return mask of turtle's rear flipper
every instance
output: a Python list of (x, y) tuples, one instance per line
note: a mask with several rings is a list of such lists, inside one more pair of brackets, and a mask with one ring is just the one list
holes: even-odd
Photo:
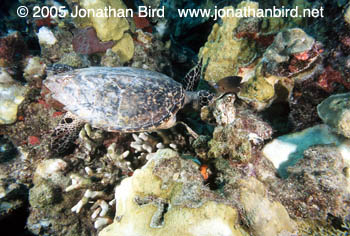
[(51, 139), (50, 146), (51, 151), (59, 155), (64, 155), (68, 153), (73, 149), (75, 145), (74, 142), (77, 138), (81, 129), (83, 128), (84, 122), (83, 122), (77, 118), (72, 114), (68, 112), (64, 115), (64, 116), (60, 121), (57, 127), (56, 127), (51, 135)]

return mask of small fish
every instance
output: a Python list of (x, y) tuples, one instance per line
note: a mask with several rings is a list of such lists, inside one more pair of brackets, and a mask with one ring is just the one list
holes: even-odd
[(240, 87), (242, 79), (242, 77), (238, 76), (228, 76), (218, 81), (213, 87), (216, 89), (217, 93), (223, 94), (228, 93), (237, 93), (240, 91)]

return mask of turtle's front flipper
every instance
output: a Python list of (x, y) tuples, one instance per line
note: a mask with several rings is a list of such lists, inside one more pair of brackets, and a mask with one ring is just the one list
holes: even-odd
[(178, 120), (177, 124), (182, 124), (194, 139), (197, 139), (199, 136), (196, 132), (189, 127), (185, 122), (179, 121)]
[(74, 142), (78, 136), (80, 131), (82, 128), (84, 124), (84, 122), (80, 120), (75, 116), (69, 112), (68, 111), (60, 121), (57, 127), (56, 127), (51, 135), (50, 149), (57, 154), (61, 155), (66, 153), (74, 147)]
[(197, 87), (201, 78), (202, 63), (202, 59), (198, 64), (187, 73), (182, 82), (183, 86), (186, 91), (194, 91)]

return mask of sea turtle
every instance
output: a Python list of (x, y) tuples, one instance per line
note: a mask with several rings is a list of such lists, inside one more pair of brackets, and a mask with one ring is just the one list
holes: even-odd
[[(198, 83), (200, 77), (201, 65), (200, 63), (186, 75), (184, 86), (166, 75), (156, 72), (143, 69), (128, 67), (93, 67), (71, 70), (67, 72), (53, 75), (46, 78), (44, 84), (51, 92), (53, 98), (63, 104), (67, 114), (60, 122), (58, 126), (54, 131), (52, 135), (51, 149), (62, 154), (72, 141), (76, 138), (79, 131), (84, 123), (90, 123), (93, 127), (102, 129), (113, 132), (133, 132), (152, 131), (171, 128), (177, 123), (176, 119), (176, 115), (180, 109), (190, 102), (195, 102), (199, 106), (207, 103), (214, 96), (209, 92), (204, 90), (196, 92), (192, 91)], [(195, 135), (187, 125), (186, 127), (189, 131)]]

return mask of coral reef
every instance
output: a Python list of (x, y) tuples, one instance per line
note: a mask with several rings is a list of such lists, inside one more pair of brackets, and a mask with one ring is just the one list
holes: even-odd
[(342, 235), (350, 233), (350, 225), (348, 221), (344, 221), (341, 225), (341, 229), (334, 228), (333, 226), (328, 225), (322, 226), (318, 226), (316, 227), (312, 225), (303, 225), (301, 226), (302, 230), (302, 232), (306, 234), (307, 235), (328, 235), (335, 236)]
[(53, 33), (48, 27), (44, 26), (40, 28), (37, 34), (37, 35), (39, 42), (41, 45), (49, 47), (57, 43), (57, 39)]
[[(53, 64), (56, 65), (62, 65), (69, 66), (73, 68), (78, 68), (87, 67), (91, 65), (91, 62), (87, 59), (85, 55), (81, 55), (76, 53), (77, 52), (72, 52), (68, 53), (65, 53), (60, 59), (60, 60)], [(61, 71), (64, 72), (65, 72), (65, 70)]]
[(3, 68), (1, 68), (0, 75), (0, 125), (5, 124), (10, 124), (14, 123), (17, 119), (18, 106), (22, 103), (25, 97), (26, 91), (27, 93), (27, 88), (18, 83), (14, 80), (11, 77)]
[[(240, 73), (242, 69), (252, 64), (252, 62), (260, 57), (263, 50), (273, 42), (276, 34), (280, 34), (275, 41), (280, 41), (281, 35), (279, 32), (291, 27), (299, 25), (301, 26), (305, 24), (305, 19), (289, 17), (284, 18), (268, 17), (261, 19), (253, 17), (248, 17), (244, 18), (238, 17), (222, 17), (222, 25), (215, 23), (206, 43), (201, 49), (198, 56), (203, 59), (204, 64), (206, 68), (204, 72), (204, 79), (215, 82), (227, 76), (236, 75)], [(296, 54), (296, 60), (293, 61), (293, 73), (296, 70), (295, 65), (304, 60), (303, 64), (309, 64), (318, 52), (316, 49), (306, 58), (306, 46), (304, 51), (294, 50)], [(234, 9), (230, 7), (223, 8), (228, 12), (234, 10), (238, 11), (245, 8), (258, 9), (260, 3), (243, 1)], [(306, 1), (295, 1), (290, 5), (298, 6), (300, 12), (311, 5)], [(298, 38), (306, 38), (303, 36), (298, 36), (297, 33), (292, 33), (297, 37), (291, 40), (298, 40)], [(308, 42), (301, 40), (302, 44), (308, 44)], [(273, 51), (270, 55), (274, 55)]]
[(64, 172), (63, 172), (67, 167), (68, 164), (64, 161), (60, 159), (47, 159), (49, 160), (44, 160), (39, 163), (36, 168), (33, 178), (33, 183), (36, 184), (40, 183), (41, 180), (49, 180), (55, 184), (61, 185), (67, 182), (67, 177), (64, 176)]
[(173, 73), (171, 63), (169, 59), (169, 49), (166, 44), (165, 44), (160, 40), (155, 37), (152, 34), (138, 30), (136, 32), (135, 51), (133, 59), (130, 66), (140, 68), (162, 72), (172, 77)]
[(330, 95), (320, 87), (316, 82), (309, 78), (308, 80), (295, 84), (289, 100), (289, 109), (290, 107), (289, 118), (295, 131), (300, 131), (307, 128), (311, 127), (320, 123), (321, 121), (317, 113), (317, 105)]
[(262, 66), (258, 66), (256, 69), (256, 76), (251, 77), (246, 83), (242, 85), (242, 88), (238, 95), (242, 99), (251, 103), (257, 110), (261, 110), (265, 108), (272, 103), (273, 100), (277, 97), (275, 92), (274, 83), (279, 80), (275, 75), (269, 78), (272, 79), (273, 83), (271, 83), (263, 77), (261, 70)]
[(122, 64), (118, 55), (119, 54), (114, 53), (111, 49), (107, 49), (106, 53), (105, 54), (101, 59), (101, 66), (116, 67), (121, 66)]
[(103, 229), (99, 235), (103, 236), (119, 234), (128, 234), (131, 227), (133, 229), (133, 233), (145, 235), (163, 235), (164, 233), (174, 235), (198, 235), (205, 230), (206, 234), (213, 235), (220, 234), (224, 231), (228, 235), (243, 235), (240, 231), (242, 230), (238, 224), (238, 212), (233, 208), (215, 200), (215, 195), (210, 194), (209, 189), (203, 185), (201, 176), (197, 165), (190, 160), (184, 160), (179, 157), (178, 153), (170, 149), (161, 149), (156, 153), (150, 154), (148, 163), (140, 169), (135, 171), (132, 177), (126, 179), (115, 189), (116, 209), (116, 216), (113, 224)]
[(112, 50), (118, 54), (122, 62), (124, 62), (128, 61), (134, 56), (134, 52), (135, 50), (133, 40), (130, 34), (126, 33), (125, 34), (118, 42), (117, 42), (115, 46), (112, 47)]
[[(318, 77), (318, 85), (324, 90), (329, 93), (333, 93), (336, 88), (338, 84), (343, 85), (348, 91), (350, 88), (350, 84), (338, 70), (334, 70), (330, 65), (325, 68), (325, 69), (322, 74)], [(341, 64), (347, 63), (345, 60), (345, 62), (341, 62), (337, 65), (340, 66), (344, 66)], [(346, 67), (343, 71), (347, 71)], [(347, 76), (347, 75), (348, 74), (344, 75)]]
[(281, 203), (277, 201), (271, 202), (268, 197), (266, 193), (266, 189), (263, 184), (253, 177), (251, 177), (247, 180), (243, 179), (239, 181), (240, 201), (242, 205), (244, 211), (245, 219), (250, 227), (253, 234), (257, 236), (278, 235), (293, 235), (297, 230), (296, 223), (290, 218), (286, 209)]
[[(283, 177), (287, 177), (287, 168), (296, 164), (298, 160), (303, 157), (303, 152), (308, 148), (314, 145), (327, 144), (334, 144), (338, 146), (342, 147), (342, 145), (349, 146), (343, 138), (333, 134), (329, 127), (325, 125), (318, 125), (299, 132), (285, 135), (279, 137), (268, 144), (264, 146), (263, 152), (266, 158), (268, 158), (274, 165), (277, 169), (279, 174)], [(344, 159), (346, 154), (344, 152)]]
[(322, 52), (320, 44), (302, 30), (298, 28), (293, 28), (278, 33), (273, 42), (266, 50), (262, 58), (256, 66), (254, 74), (242, 87), (238, 97), (251, 103), (256, 109), (260, 110), (265, 108), (276, 100), (283, 101), (288, 101), (290, 97), (295, 83), (300, 83), (309, 78), (322, 69), (320, 62), (322, 60), (320, 54)]
[(225, 158), (230, 160), (247, 161), (252, 158), (261, 144), (272, 136), (272, 129), (270, 126), (249, 110), (240, 109), (235, 112), (234, 103), (235, 95), (227, 95), (217, 101), (214, 108), (213, 115), (216, 119), (218, 126), (214, 129), (213, 138), (208, 144), (210, 148), (208, 155), (209, 157), (218, 158)]
[[(79, 224), (78, 219), (67, 219), (66, 215), (61, 214), (62, 210), (67, 214), (69, 214), (67, 210), (64, 210), (66, 206), (72, 204), (68, 196), (62, 195), (62, 188), (68, 185), (70, 179), (63, 174), (69, 165), (66, 162), (60, 159), (47, 159), (49, 160), (44, 160), (39, 163), (35, 171), (33, 179), (34, 187), (30, 189), (29, 197), (29, 201), (32, 209), (27, 222), (27, 226), (30, 231), (35, 234), (52, 234), (56, 232), (62, 232), (67, 231), (68, 234), (74, 232)], [(87, 233), (81, 232), (83, 236)], [(57, 216), (60, 220), (57, 221)], [(62, 222), (66, 222), (63, 225)]]
[(152, 33), (152, 30), (151, 25), (149, 21), (146, 17), (141, 17), (137, 15), (139, 14), (135, 14), (133, 17), (134, 23), (135, 23), (135, 27), (138, 29), (140, 29), (146, 32)]
[[(70, 31), (68, 27), (58, 27), (51, 29), (45, 26), (43, 26), (39, 29), (39, 33), (37, 35), (39, 42), (41, 50), (41, 57), (47, 61), (51, 63), (56, 62), (60, 59), (67, 53), (73, 52), (72, 43), (73, 34)], [(41, 29), (46, 29), (41, 31), (44, 33), (40, 34)]]
[(27, 46), (22, 36), (19, 32), (14, 32), (12, 33), (2, 37), (0, 37), (0, 67), (14, 67), (13, 63), (14, 64), (17, 64), (19, 60), (20, 60), (27, 55)]
[(83, 54), (87, 54), (87, 55), (100, 52), (104, 52), (115, 44), (111, 41), (105, 42), (101, 42), (98, 38), (95, 29), (92, 27), (87, 27), (89, 28), (79, 29), (78, 31), (74, 36), (72, 41), (73, 49), (76, 53)]
[(308, 69), (319, 57), (319, 47), (316, 43), (314, 39), (308, 35), (302, 30), (298, 28), (293, 28), (281, 32), (276, 35), (274, 41), (264, 53), (264, 59), (263, 64), (264, 68), (263, 71), (270, 74), (278, 76), (291, 77), (296, 74)]
[[(122, 17), (114, 17), (110, 20), (105, 17), (93, 17), (89, 19), (82, 18), (76, 19), (83, 21), (82, 23), (88, 25), (92, 25), (95, 29), (99, 38), (104, 41), (116, 40), (114, 41), (120, 40), (123, 36), (125, 31), (129, 30), (129, 25), (127, 20)], [(118, 0), (104, 0), (98, 1), (84, 0), (80, 0), (79, 3), (80, 7), (87, 9), (102, 9), (106, 6), (110, 6), (116, 10), (121, 9), (125, 9), (126, 7), (122, 1)], [(84, 21), (89, 21), (85, 23)]]
[(320, 117), (325, 123), (331, 127), (338, 133), (350, 139), (350, 93), (346, 93), (344, 94), (339, 94), (333, 95), (326, 99), (321, 103), (317, 106), (318, 113)]
[(156, 1), (152, 0), (153, 1), (147, 0), (142, 0), (142, 2), (143, 2), (145, 6), (149, 6), (153, 8), (155, 8), (159, 7), (159, 6), (161, 2), (160, 0), (154, 0)]
[(345, 22), (349, 24), (350, 24), (350, 8), (348, 7), (345, 12), (344, 17)]
[[(133, 41), (129, 33), (125, 32), (129, 29), (129, 23), (125, 17), (102, 17), (94, 16), (96, 17), (82, 18), (77, 18), (76, 21), (80, 26), (82, 28), (89, 26), (92, 26), (96, 31), (98, 37), (103, 43), (105, 48), (112, 45), (105, 42), (111, 41), (115, 41), (116, 42), (112, 49), (115, 53), (117, 53), (122, 61), (123, 62), (129, 61), (133, 57), (134, 51), (134, 46)], [(119, 9), (124, 10), (127, 8), (121, 0), (102, 0), (98, 1), (86, 0), (82, 0), (78, 2), (81, 8), (88, 9), (104, 9), (104, 7), (110, 7), (118, 11)]]
[(30, 83), (34, 83), (37, 87), (41, 87), (41, 82), (45, 74), (46, 65), (40, 57), (32, 57), (27, 59), (25, 67), (23, 71), (23, 77)]
[(349, 200), (349, 179), (344, 170), (349, 168), (349, 162), (344, 162), (340, 149), (331, 145), (321, 145), (311, 147), (304, 152), (304, 157), (297, 162), (295, 166), (288, 168), (289, 176), (286, 182), (274, 185), (274, 191), (278, 192), (278, 197), (288, 210), (291, 213), (295, 216), (317, 220), (326, 220), (329, 214), (345, 220), (348, 214), (348, 208), (345, 203)]
[[(203, 62), (204, 67), (205, 65), (204, 80), (216, 82), (225, 77), (237, 74), (239, 67), (249, 65), (252, 61), (256, 59), (255, 43), (245, 39), (236, 39), (234, 33), (240, 22), (240, 18), (236, 17), (223, 17), (221, 27), (218, 23), (214, 24), (211, 34), (209, 35), (206, 44), (201, 49), (199, 53), (199, 57)], [(258, 3), (254, 2), (243, 2), (238, 5), (237, 9), (242, 9), (249, 6), (252, 9), (258, 9)], [(227, 10), (233, 10), (232, 6), (231, 8), (224, 8)]]

